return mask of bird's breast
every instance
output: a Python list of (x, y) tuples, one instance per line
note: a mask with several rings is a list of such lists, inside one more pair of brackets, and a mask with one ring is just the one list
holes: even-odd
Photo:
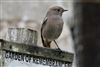
[(50, 40), (54, 40), (58, 38), (60, 35), (62, 31), (63, 25), (63, 21), (61, 17), (57, 17), (56, 16), (52, 17), (49, 17), (45, 26), (44, 35), (45, 38)]

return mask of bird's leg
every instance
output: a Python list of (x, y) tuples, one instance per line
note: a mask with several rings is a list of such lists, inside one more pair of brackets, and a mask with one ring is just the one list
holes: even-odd
[(51, 48), (50, 44), (51, 42), (52, 41), (47, 41), (47, 47), (50, 48)]
[(54, 40), (55, 43), (58, 48), (58, 50), (61, 50), (58, 45), (56, 41)]

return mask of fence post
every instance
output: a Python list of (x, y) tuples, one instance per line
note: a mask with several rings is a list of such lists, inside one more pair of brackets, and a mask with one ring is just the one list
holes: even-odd
[(37, 32), (34, 30), (22, 28), (9, 28), (5, 37), (5, 40), (18, 43), (22, 43), (32, 45), (32, 44), (36, 45), (37, 43)]

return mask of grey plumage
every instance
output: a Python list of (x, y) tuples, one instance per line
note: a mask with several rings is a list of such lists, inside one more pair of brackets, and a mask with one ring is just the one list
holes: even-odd
[[(64, 10), (62, 7), (58, 6), (53, 6), (55, 7), (51, 7), (48, 11), (42, 25), (41, 30), (41, 36), (42, 42), (44, 47), (49, 47), (50, 49), (50, 44), (53, 40), (55, 43), (55, 40), (59, 37), (61, 33), (63, 28), (63, 24), (62, 15), (64, 11), (66, 11), (68, 10)], [(56, 45), (58, 46), (57, 43)]]

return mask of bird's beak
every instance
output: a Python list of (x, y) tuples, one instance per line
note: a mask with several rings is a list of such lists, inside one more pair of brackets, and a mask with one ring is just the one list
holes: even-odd
[(64, 12), (67, 11), (69, 10), (64, 10)]

